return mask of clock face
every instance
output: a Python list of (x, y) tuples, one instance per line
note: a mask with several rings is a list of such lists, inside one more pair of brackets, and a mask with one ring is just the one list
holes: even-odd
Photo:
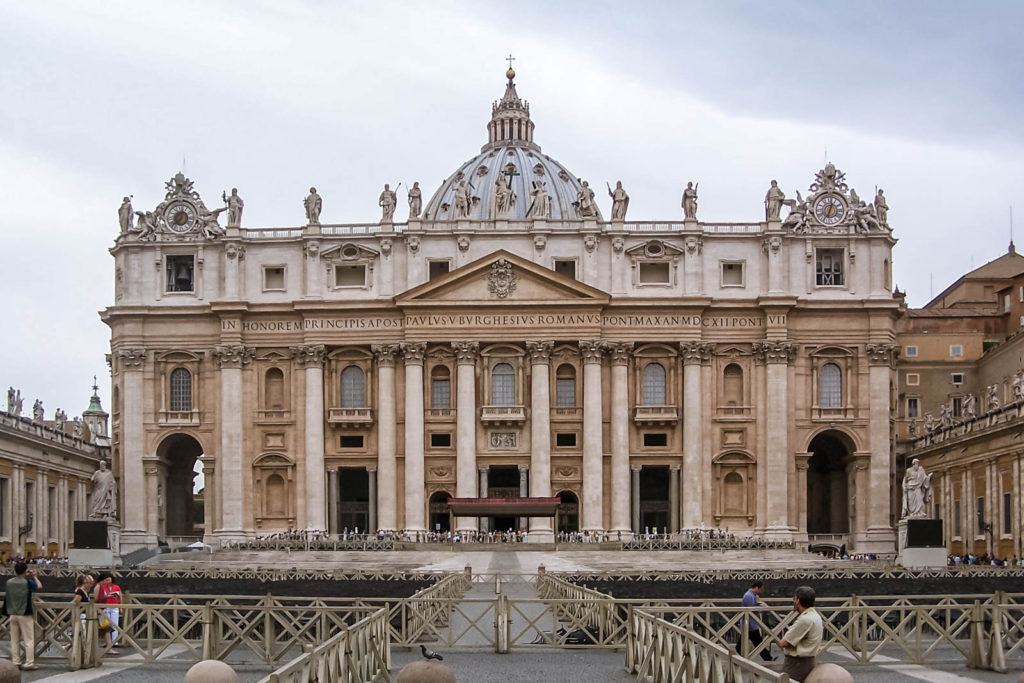
[(196, 211), (190, 204), (183, 202), (176, 202), (167, 207), (165, 214), (165, 222), (172, 231), (182, 233), (190, 231), (195, 227), (196, 221)]
[(834, 225), (840, 222), (843, 218), (845, 214), (845, 205), (837, 196), (827, 195), (816, 203), (815, 208), (815, 216), (823, 225)]

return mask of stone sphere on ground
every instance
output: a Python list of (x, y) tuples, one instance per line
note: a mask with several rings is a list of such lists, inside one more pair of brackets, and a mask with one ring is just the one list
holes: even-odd
[(8, 660), (0, 660), (0, 683), (20, 683), (22, 679), (22, 674), (19, 667)]
[(203, 660), (192, 666), (188, 671), (184, 679), (184, 683), (238, 683), (238, 676), (230, 666), (224, 662), (217, 660)]
[(404, 666), (397, 677), (397, 683), (456, 683), (456, 678), (447, 666), (440, 662), (434, 661), (417, 661)]
[(833, 663), (818, 664), (804, 680), (804, 683), (853, 683), (853, 678), (851, 674), (840, 666)]

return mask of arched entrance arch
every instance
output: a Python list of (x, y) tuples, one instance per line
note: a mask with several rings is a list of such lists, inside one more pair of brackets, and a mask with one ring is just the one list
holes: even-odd
[(557, 510), (557, 518), (556, 533), (573, 533), (579, 531), (579, 500), (576, 494), (571, 491), (561, 491), (555, 496), (561, 500)]
[(158, 515), (164, 515), (157, 531), (160, 535), (170, 538), (188, 538), (202, 536), (203, 506), (209, 493), (205, 491), (201, 500), (197, 501), (196, 490), (196, 467), (198, 460), (203, 454), (203, 447), (191, 435), (178, 433), (168, 437), (158, 446), (157, 455), (161, 466), (159, 474), (157, 500), (149, 503), (157, 505)]
[(851, 495), (850, 473), (851, 457), (855, 451), (855, 445), (849, 435), (837, 430), (830, 430), (817, 434), (807, 447), (810, 454), (807, 465), (806, 497), (807, 505), (807, 532), (809, 536), (822, 535), (847, 535), (851, 532), (854, 509)]
[(448, 508), (448, 499), (453, 496), (446, 491), (437, 491), (430, 495), (428, 506), (429, 510), (429, 530), (441, 533), (447, 533), (450, 529), (450, 516)]

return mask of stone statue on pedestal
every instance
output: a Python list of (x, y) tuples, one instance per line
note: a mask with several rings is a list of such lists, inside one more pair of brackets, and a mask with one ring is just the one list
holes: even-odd
[(385, 184), (384, 188), (379, 197), (378, 203), (382, 210), (382, 214), (381, 223), (392, 223), (397, 201), (396, 192), (390, 189), (389, 184)]
[(304, 199), (304, 205), (308, 224), (313, 225), (319, 225), (321, 220), (319, 220), (322, 207), (322, 197), (318, 195), (315, 187), (310, 187), (310, 194)]
[(997, 411), (1000, 409), (1001, 405), (998, 395), (999, 384), (993, 384), (987, 387), (987, 400), (986, 413), (992, 413)]
[(113, 474), (107, 467), (106, 460), (100, 460), (99, 469), (92, 475), (93, 490), (90, 502), (89, 519), (116, 519), (117, 515), (116, 488), (116, 482)]
[(785, 195), (778, 185), (776, 180), (772, 180), (771, 185), (765, 196), (766, 220), (771, 221), (780, 221), (781, 208), (785, 199)]
[(132, 208), (131, 197), (125, 196), (118, 210), (118, 216), (121, 235), (127, 233), (133, 230), (134, 214)]
[(884, 194), (882, 189), (878, 189), (874, 201), (875, 212), (877, 220), (880, 225), (887, 225), (887, 216), (888, 206), (885, 199)]
[(581, 187), (577, 194), (577, 200), (576, 204), (580, 217), (585, 218), (591, 218), (596, 217), (597, 213), (594, 201), (594, 193), (587, 181), (582, 181)]
[(463, 219), (469, 218), (471, 206), (470, 193), (465, 180), (460, 180), (456, 187), (454, 195), (455, 207), (455, 214), (456, 218)]
[(422, 196), (418, 181), (414, 181), (413, 185), (408, 191), (409, 217), (411, 219), (418, 218), (422, 209)]
[(912, 466), (906, 471), (903, 482), (903, 496), (902, 519), (913, 518), (923, 518), (927, 516), (926, 505), (931, 502), (931, 475), (926, 473), (916, 457), (912, 462)]
[(629, 197), (622, 187), (622, 182), (618, 180), (614, 191), (608, 186), (609, 195), (613, 201), (611, 215), (611, 220), (624, 220), (628, 209), (629, 201)]
[(41, 400), (37, 399), (33, 405), (33, 421), (39, 423), (43, 422), (44, 418), (44, 413), (43, 404)]
[(231, 194), (222, 193), (222, 198), (227, 206), (228, 215), (227, 224), (228, 227), (240, 227), (244, 203), (242, 199), (238, 194), (237, 188), (233, 188)]
[(969, 394), (964, 398), (963, 405), (963, 414), (965, 421), (970, 421), (977, 418), (976, 403), (976, 398), (973, 394)]
[(699, 183), (695, 186), (692, 182), (688, 182), (682, 196), (682, 207), (684, 210), (684, 216), (686, 220), (696, 220), (697, 204), (697, 187)]
[(527, 212), (527, 218), (538, 219), (547, 219), (551, 218), (551, 200), (543, 181), (533, 181), (533, 188), (530, 193), (532, 199), (531, 204)]

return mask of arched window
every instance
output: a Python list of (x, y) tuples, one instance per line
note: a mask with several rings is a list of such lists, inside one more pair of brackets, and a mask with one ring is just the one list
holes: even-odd
[(451, 406), (451, 388), (450, 371), (448, 367), (443, 365), (436, 365), (431, 372), (431, 409), (449, 409)]
[(724, 370), (723, 374), (724, 404), (727, 406), (739, 406), (743, 405), (743, 372), (741, 367), (736, 364), (728, 364)]
[(276, 517), (286, 516), (286, 502), (285, 483), (283, 478), (277, 474), (273, 474), (267, 478), (265, 487), (266, 495), (266, 506), (265, 511), (267, 516)]
[(842, 408), (842, 375), (840, 367), (834, 363), (826, 363), (821, 368), (819, 378), (819, 406), (822, 408)]
[(271, 368), (266, 372), (265, 379), (265, 409), (270, 410), (283, 410), (285, 406), (284, 399), (284, 375), (281, 369), (277, 368)]
[(650, 363), (645, 367), (643, 375), (643, 405), (666, 405), (666, 375), (664, 367), (658, 363)]
[(365, 383), (363, 370), (356, 366), (348, 366), (343, 371), (341, 375), (341, 408), (365, 407)]
[(174, 412), (180, 412), (191, 411), (192, 407), (192, 379), (191, 374), (186, 368), (176, 368), (171, 372), (170, 379), (170, 410)]
[(561, 364), (556, 371), (556, 406), (563, 407), (576, 407), (576, 372), (575, 367), (569, 364)]
[(510, 406), (515, 404), (515, 379), (513, 367), (507, 363), (500, 363), (495, 365), (492, 371), (491, 382), (491, 393), (492, 405), (499, 406)]

